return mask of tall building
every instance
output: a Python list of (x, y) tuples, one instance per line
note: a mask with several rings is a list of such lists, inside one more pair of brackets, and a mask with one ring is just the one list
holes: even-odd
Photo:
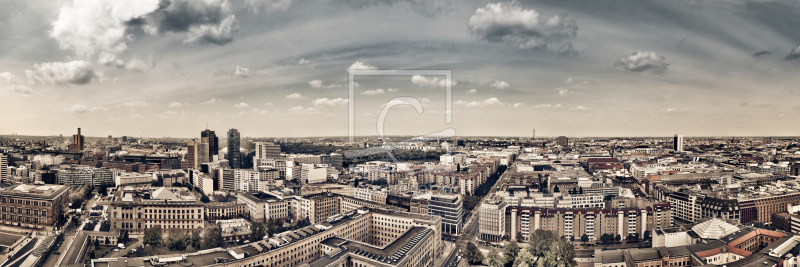
[(193, 138), (192, 140), (187, 142), (187, 152), (186, 157), (185, 164), (183, 164), (182, 169), (188, 169), (197, 168), (199, 164), (197, 162), (197, 154), (198, 150), (197, 147), (197, 143)]
[(460, 195), (441, 195), (439, 196), (431, 196), (429, 203), (429, 215), (434, 215), (442, 218), (442, 232), (453, 235), (460, 235), (463, 225), (463, 205)]
[(280, 145), (277, 145), (271, 142), (255, 142), (255, 158), (262, 159), (279, 159), (281, 155), (280, 156), (281, 150)]
[(7, 156), (4, 154), (0, 153), (0, 181), (5, 181), (7, 178), (8, 180), (8, 163)]
[(197, 162), (196, 167), (199, 168), (199, 165), (203, 163), (211, 162), (213, 158), (210, 158), (209, 148), (210, 144), (201, 142), (197, 144), (197, 149), (196, 158)]
[(78, 128), (78, 133), (72, 137), (72, 143), (69, 147), (69, 151), (82, 151), (84, 148), (84, 137), (81, 133), (81, 128)]
[(122, 142), (127, 142), (127, 136), (122, 136)]
[(560, 146), (568, 146), (569, 144), (569, 139), (565, 136), (558, 136), (556, 140), (556, 144)]
[(678, 134), (677, 133), (674, 137), (673, 148), (674, 151), (679, 152), (683, 152), (683, 136)]
[(241, 158), (239, 157), (241, 140), (239, 131), (233, 128), (228, 131), (227, 137), (228, 139), (228, 145), (227, 147), (228, 151), (226, 157), (229, 161), (230, 167), (234, 169), (241, 169)]
[(207, 130), (202, 131), (201, 134), (201, 139), (200, 143), (207, 143), (209, 147), (209, 157), (208, 155), (209, 162), (214, 160), (214, 156), (219, 154), (218, 153), (218, 147), (219, 141), (214, 131), (206, 129)]

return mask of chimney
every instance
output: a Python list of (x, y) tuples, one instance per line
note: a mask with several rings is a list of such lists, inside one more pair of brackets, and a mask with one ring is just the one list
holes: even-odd
[(81, 133), (81, 128), (78, 128), (78, 134), (80, 137)]

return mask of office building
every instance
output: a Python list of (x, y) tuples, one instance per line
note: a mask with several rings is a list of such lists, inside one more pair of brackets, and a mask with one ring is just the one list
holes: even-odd
[(441, 217), (442, 219), (442, 232), (451, 235), (459, 235), (461, 232), (463, 224), (463, 205), (461, 195), (440, 195), (438, 196), (431, 196), (428, 207), (429, 212), (428, 214)]
[(94, 186), (105, 185), (116, 185), (114, 171), (108, 168), (97, 168), (79, 165), (70, 165), (65, 168), (60, 170), (58, 173), (58, 183), (64, 185), (90, 185)]
[(215, 156), (217, 156), (219, 149), (218, 150), (219, 141), (214, 131), (207, 129), (201, 132), (201, 138), (200, 142), (208, 144), (208, 162), (215, 161)]
[(110, 202), (107, 215), (113, 229), (125, 230), (134, 233), (143, 233), (152, 228), (159, 228), (163, 231), (183, 233), (190, 232), (202, 232), (204, 221), (204, 205), (184, 187), (139, 187), (116, 191)]
[(8, 156), (2, 153), (0, 153), (0, 181), (6, 181), (7, 178), (8, 180)]
[(78, 131), (76, 135), (73, 135), (71, 144), (69, 147), (69, 151), (82, 151), (84, 148), (84, 137), (81, 133), (81, 128), (78, 128)]
[(237, 203), (245, 205), (249, 212), (248, 217), (251, 220), (257, 222), (265, 222), (270, 219), (284, 218), (289, 216), (289, 212), (292, 207), (291, 200), (282, 198), (267, 192), (257, 191), (252, 191), (237, 194)]
[(185, 170), (191, 169), (198, 168), (197, 155), (198, 150), (197, 147), (197, 142), (193, 139), (187, 142), (187, 151), (185, 159), (183, 163), (182, 164), (182, 169)]
[(205, 207), (205, 216), (206, 220), (223, 220), (239, 218), (245, 218), (248, 216), (248, 212), (247, 205), (245, 204), (233, 202), (212, 202), (203, 204)]
[(677, 152), (683, 152), (683, 136), (678, 134), (677, 133), (674, 137), (673, 146), (673, 150)]
[(238, 130), (233, 128), (228, 131), (227, 138), (228, 138), (227, 142), (228, 142), (226, 159), (229, 161), (229, 164), (232, 169), (241, 169), (240, 144), (241, 140), (240, 138), (240, 134)]
[(569, 146), (569, 139), (565, 136), (560, 136), (556, 138), (556, 144), (559, 146)]
[(211, 162), (209, 155), (209, 144), (207, 143), (202, 143), (202, 142), (196, 144), (196, 160), (197, 162), (195, 168), (199, 168), (200, 164), (204, 163)]
[(255, 148), (255, 158), (262, 159), (281, 159), (281, 150), (280, 145), (275, 144), (271, 142), (256, 142), (254, 146)]
[(0, 191), (0, 221), (3, 225), (52, 230), (62, 218), (64, 212), (62, 209), (69, 201), (69, 187), (62, 185), (32, 185), (22, 184), (7, 190)]
[[(491, 242), (498, 242), (502, 240), (506, 233), (505, 225), (506, 226), (505, 214), (508, 204), (498, 198), (494, 200), (488, 200), (479, 207), (479, 239)], [(516, 240), (516, 236), (511, 236), (512, 240)]]

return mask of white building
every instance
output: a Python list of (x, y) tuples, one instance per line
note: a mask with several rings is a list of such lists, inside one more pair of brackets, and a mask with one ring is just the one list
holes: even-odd
[[(481, 204), (479, 211), (479, 236), (481, 240), (492, 242), (498, 242), (505, 236), (505, 212), (508, 204), (498, 199), (496, 199), (491, 201)], [(512, 240), (515, 240), (516, 236), (512, 236)]]

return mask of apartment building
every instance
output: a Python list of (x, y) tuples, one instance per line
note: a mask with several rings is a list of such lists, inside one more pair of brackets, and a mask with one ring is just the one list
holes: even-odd
[(183, 187), (127, 187), (126, 190), (120, 190), (116, 191), (110, 202), (108, 213), (112, 228), (129, 231), (136, 233), (142, 233), (151, 228), (158, 228), (168, 232), (198, 232), (202, 231), (205, 219), (204, 205)]
[(105, 184), (108, 185), (113, 185), (116, 183), (113, 170), (106, 168), (97, 168), (79, 165), (69, 165), (62, 169), (58, 173), (58, 178), (59, 184), (74, 185), (85, 185), (87, 184), (97, 186)]
[(382, 191), (375, 190), (367, 188), (355, 188), (354, 193), (355, 198), (363, 200), (382, 204), (386, 204), (387, 193)]
[(58, 221), (63, 218), (63, 207), (67, 205), (69, 193), (69, 187), (62, 185), (28, 185), (22, 184), (9, 189), (0, 191), (0, 219), (3, 225), (43, 229), (52, 229)]
[(237, 194), (237, 203), (245, 205), (249, 213), (248, 216), (251, 220), (258, 222), (265, 222), (270, 219), (284, 218), (289, 216), (289, 212), (292, 208), (291, 201), (268, 192), (258, 191), (253, 191), (249, 192), (242, 192)]

